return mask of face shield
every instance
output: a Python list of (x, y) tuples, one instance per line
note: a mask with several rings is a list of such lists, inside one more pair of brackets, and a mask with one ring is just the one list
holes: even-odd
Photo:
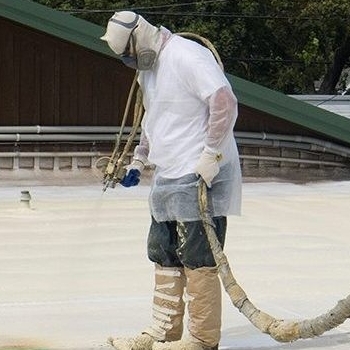
[[(158, 29), (152, 26), (139, 15), (129, 11), (124, 11), (120, 12), (116, 12), (108, 23), (105, 35), (100, 38), (107, 42), (110, 47), (118, 56), (124, 64), (134, 69), (145, 70), (151, 69), (156, 59), (156, 51), (151, 48), (152, 44), (153, 36), (149, 36), (150, 29), (155, 28), (158, 32)], [(137, 37), (144, 39), (138, 42)]]

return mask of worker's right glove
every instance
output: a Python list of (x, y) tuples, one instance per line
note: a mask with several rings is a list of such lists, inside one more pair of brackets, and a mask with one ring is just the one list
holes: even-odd
[(214, 178), (219, 172), (220, 168), (218, 163), (222, 158), (222, 157), (221, 153), (215, 153), (210, 151), (206, 149), (204, 149), (195, 168), (195, 170), (196, 174), (201, 176), (209, 188), (211, 187), (212, 181)]
[(125, 187), (129, 187), (138, 185), (140, 181), (140, 176), (144, 168), (144, 164), (141, 160), (134, 159), (130, 165), (126, 166), (126, 173), (124, 177), (120, 182), (121, 185)]

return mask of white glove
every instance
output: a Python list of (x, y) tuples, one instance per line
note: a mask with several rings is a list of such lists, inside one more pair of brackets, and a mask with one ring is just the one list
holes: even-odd
[(134, 158), (132, 162), (124, 168), (127, 170), (127, 174), (131, 171), (129, 170), (135, 169), (139, 171), (141, 174), (144, 169), (144, 162), (143, 162), (140, 160)]
[(219, 153), (214, 153), (209, 151), (205, 149), (202, 153), (196, 166), (195, 169), (196, 174), (201, 176), (205, 182), (210, 189), (212, 181), (217, 174), (219, 173), (220, 168), (218, 162), (222, 159), (222, 155)]

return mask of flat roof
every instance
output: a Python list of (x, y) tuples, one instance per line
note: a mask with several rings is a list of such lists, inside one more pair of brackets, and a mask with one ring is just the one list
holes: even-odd
[(292, 97), (297, 99), (308, 103), (318, 107), (332, 112), (343, 116), (350, 119), (350, 95), (289, 95)]

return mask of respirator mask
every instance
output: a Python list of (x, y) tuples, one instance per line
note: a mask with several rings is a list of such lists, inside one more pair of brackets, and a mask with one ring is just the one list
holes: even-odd
[(151, 69), (155, 61), (156, 57), (156, 51), (149, 49), (142, 49), (136, 50), (136, 37), (133, 33), (137, 26), (136, 26), (131, 33), (126, 47), (123, 53), (119, 57), (124, 64), (129, 67), (138, 70), (147, 70)]

